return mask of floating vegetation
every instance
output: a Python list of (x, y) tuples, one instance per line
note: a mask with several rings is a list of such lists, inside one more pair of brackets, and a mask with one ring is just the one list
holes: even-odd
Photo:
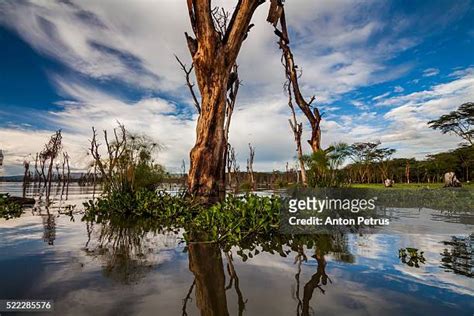
[(85, 209), (83, 220), (100, 223), (109, 222), (119, 222), (123, 221), (129, 223), (140, 221), (149, 222), (144, 226), (158, 230), (182, 228), (186, 230), (185, 239), (189, 240), (198, 238), (207, 241), (240, 241), (252, 235), (276, 233), (279, 226), (279, 214), (281, 207), (281, 197), (261, 197), (254, 194), (249, 194), (242, 196), (229, 195), (224, 201), (210, 206), (203, 206), (184, 194), (172, 195), (164, 191), (155, 192), (141, 189), (135, 192), (113, 192), (97, 199), (84, 203)]
[(19, 204), (15, 202), (9, 201), (8, 195), (0, 195), (0, 218), (3, 218), (7, 220), (13, 218), (20, 217), (23, 211), (22, 206)]
[(419, 268), (420, 264), (424, 264), (426, 260), (424, 256), (424, 252), (422, 251), (418, 252), (418, 249), (414, 248), (403, 248), (399, 249), (399, 258), (401, 262), (411, 267), (414, 267)]

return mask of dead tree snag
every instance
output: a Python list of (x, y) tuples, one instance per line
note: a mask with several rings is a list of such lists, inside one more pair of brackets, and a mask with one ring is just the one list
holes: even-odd
[[(321, 147), (320, 143), (321, 139), (321, 133), (320, 129), (321, 115), (317, 107), (312, 106), (315, 96), (311, 97), (310, 101), (306, 101), (302, 95), (299, 85), (299, 77), (298, 68), (294, 61), (294, 57), (291, 50), (285, 15), (284, 5), (281, 0), (272, 0), (269, 13), (267, 19), (275, 28), (274, 32), (279, 37), (279, 46), (282, 51), (282, 63), (285, 68), (285, 74), (293, 91), (295, 101), (310, 123), (311, 129), (311, 137), (308, 141), (311, 147), (313, 152), (319, 151)], [(280, 29), (278, 28), (278, 24), (280, 25)]]
[(194, 36), (184, 33), (193, 62), (194, 71), (201, 98), (199, 115), (196, 131), (196, 142), (190, 154), (190, 167), (188, 181), (188, 189), (190, 193), (196, 196), (204, 203), (213, 203), (222, 199), (225, 194), (225, 173), (227, 140), (225, 127), (228, 93), (232, 86), (231, 77), (242, 44), (251, 26), (250, 21), (257, 7), (265, 1), (259, 0), (240, 0), (229, 20), (229, 15), (220, 10), (211, 10), (211, 0), (187, 0), (188, 12)]
[[(298, 123), (295, 111), (292, 100), (292, 96), (290, 87), (288, 82), (288, 104), (290, 108), (293, 116), (289, 119), (289, 123), (291, 128), (293, 132), (296, 145), (297, 158), (300, 166), (301, 179), (304, 186), (307, 186), (306, 173), (305, 166), (303, 158), (303, 152), (301, 143), (301, 139), (303, 128), (303, 123)], [(287, 166), (288, 169), (288, 163)]]

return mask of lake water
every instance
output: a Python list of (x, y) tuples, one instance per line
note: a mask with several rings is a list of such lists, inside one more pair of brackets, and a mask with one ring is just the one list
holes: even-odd
[[(7, 220), (0, 219), (0, 299), (53, 299), (55, 305), (52, 314), (61, 315), (337, 315), (474, 315), (474, 227), (471, 220), (446, 215), (434, 210), (394, 210), (399, 220), (394, 233), (362, 235), (351, 234), (328, 237), (324, 241), (326, 248), (323, 252), (304, 248), (308, 260), (304, 261), (292, 250), (285, 258), (277, 253), (262, 252), (244, 262), (234, 251), (231, 258), (211, 244), (194, 244), (187, 247), (181, 240), (179, 233), (156, 234), (136, 231), (132, 228), (120, 229), (82, 222), (80, 213), (71, 216), (61, 214), (72, 204), (78, 204), (74, 212), (80, 212), (81, 202), (91, 197), (93, 190), (72, 184), (67, 195), (53, 188), (55, 202), (48, 211), (43, 207), (26, 211), (22, 218)], [(428, 227), (443, 224), (444, 234), (406, 234), (404, 223)], [(400, 248), (416, 248), (423, 252), (423, 260), (408, 261), (399, 258)], [(0, 192), (22, 195), (21, 184), (1, 183)]]

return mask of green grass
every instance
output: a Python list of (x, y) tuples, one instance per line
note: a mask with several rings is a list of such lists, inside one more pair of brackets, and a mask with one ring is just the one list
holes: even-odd
[[(442, 183), (409, 183), (411, 184), (403, 183), (395, 183), (392, 188), (385, 188), (383, 184), (381, 183), (372, 183), (370, 184), (353, 184), (349, 187), (354, 188), (377, 189), (436, 189), (443, 188), (444, 184)], [(463, 183), (463, 188), (472, 189), (474, 190), (474, 184), (467, 184)]]

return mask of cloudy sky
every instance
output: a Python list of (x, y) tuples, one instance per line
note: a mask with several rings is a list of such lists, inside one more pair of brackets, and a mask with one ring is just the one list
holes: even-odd
[[(196, 114), (173, 53), (190, 63), (183, 33), (190, 30), (185, 0), (1, 0), (0, 5), (0, 147), (6, 155), (3, 174), (19, 174), (24, 158), (39, 151), (55, 129), (63, 129), (65, 148), (73, 158), (73, 167), (80, 169), (87, 165), (87, 148), (92, 126), (100, 130), (113, 128), (117, 120), (125, 124), (130, 131), (151, 135), (166, 147), (157, 158), (172, 172), (178, 171), (183, 159), (187, 161), (194, 142)], [(413, 1), (289, 0), (285, 3), (296, 61), (304, 73), (301, 80), (303, 92), (306, 96), (316, 95), (316, 102), (324, 114), (322, 125), (322, 143), (326, 146), (336, 141), (381, 141), (385, 146), (397, 149), (397, 156), (422, 158), (426, 155), (456, 147), (460, 139), (430, 130), (425, 122), (474, 99), (474, 3), (470, 1)], [(252, 19), (255, 25), (243, 46), (238, 61), (243, 85), (240, 89), (229, 140), (236, 149), (243, 170), (250, 142), (256, 147), (255, 170), (283, 169), (287, 161), (294, 164), (295, 148), (287, 120), (290, 114), (283, 89), (284, 75), (272, 27), (265, 22), (268, 4), (263, 4)], [(221, 0), (213, 3), (231, 10), (237, 1)]]

